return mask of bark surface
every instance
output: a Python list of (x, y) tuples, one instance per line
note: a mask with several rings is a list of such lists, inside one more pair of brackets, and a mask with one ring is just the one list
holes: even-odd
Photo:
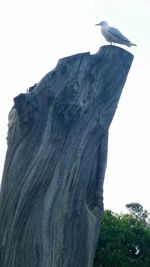
[(9, 115), (8, 135), (7, 139), (8, 145), (3, 175), (0, 197), (0, 267), (92, 267), (97, 243), (100, 223), (103, 211), (103, 184), (106, 166), (107, 158), (108, 130), (113, 117), (124, 85), (133, 59), (132, 55), (124, 49), (112, 46), (104, 46), (96, 54), (84, 53), (75, 55), (61, 59), (54, 70), (50, 72), (37, 84), (30, 88), (27, 93), (18, 95), (14, 100), (14, 106)]

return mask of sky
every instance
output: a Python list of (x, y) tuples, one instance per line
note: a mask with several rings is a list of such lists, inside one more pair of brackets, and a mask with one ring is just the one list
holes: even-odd
[(48, 72), (54, 68), (60, 58), (78, 53), (90, 51), (91, 54), (96, 53), (101, 46), (107, 44), (100, 32), (100, 28), (93, 26), (103, 20), (107, 21), (111, 25), (117, 28), (133, 42), (137, 44), (137, 47), (128, 48), (122, 47), (134, 54), (134, 60), (115, 115), (109, 131), (109, 141), (108, 160), (104, 186), (104, 205), (105, 209), (110, 209), (116, 212), (125, 211), (125, 204), (132, 202), (137, 202), (141, 204), (150, 211), (149, 191), (150, 179), (150, 164), (149, 160), (150, 148), (150, 128), (149, 124), (150, 104), (150, 90), (149, 86), (150, 66), (150, 0), (56, 0), (55, 1), (49, 0), (2, 0), (0, 3), (0, 33), (1, 37), (0, 48), (0, 119), (0, 177), (2, 176), (3, 168), (7, 146), (6, 141), (7, 132), (8, 114), (13, 104), (13, 98), (21, 93), (25, 93), (28, 88), (36, 83)]

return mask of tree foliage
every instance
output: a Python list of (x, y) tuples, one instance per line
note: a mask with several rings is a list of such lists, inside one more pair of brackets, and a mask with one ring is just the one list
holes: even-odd
[(131, 203), (126, 205), (129, 211), (129, 214), (116, 214), (109, 210), (105, 210), (103, 220), (101, 225), (101, 229), (95, 260), (94, 267), (150, 267), (150, 234), (149, 217), (149, 213), (143, 209), (142, 205), (135, 203)]
[(143, 206), (141, 204), (134, 202), (127, 204), (126, 207), (131, 215), (138, 220), (150, 225), (150, 217), (149, 217), (150, 215), (147, 210), (143, 209)]

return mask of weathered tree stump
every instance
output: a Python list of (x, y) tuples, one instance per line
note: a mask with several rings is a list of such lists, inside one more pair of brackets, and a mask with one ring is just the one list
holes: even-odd
[(118, 47), (110, 46), (104, 46), (94, 56), (87, 53), (79, 54), (64, 58), (59, 61), (55, 69), (50, 72), (37, 84), (30, 88), (26, 94), (21, 94), (14, 99), (14, 106), (9, 114), (8, 145), (3, 175), (0, 199), (0, 267), (92, 267), (98, 238), (100, 221), (103, 211), (103, 183), (107, 158), (108, 129), (114, 114), (133, 59), (130, 53)]

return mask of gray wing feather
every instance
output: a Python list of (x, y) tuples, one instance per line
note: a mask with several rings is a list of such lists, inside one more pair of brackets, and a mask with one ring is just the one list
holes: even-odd
[(121, 39), (125, 41), (129, 42), (129, 39), (124, 36), (119, 30), (113, 27), (109, 27), (108, 32), (110, 35), (114, 36), (119, 39)]

